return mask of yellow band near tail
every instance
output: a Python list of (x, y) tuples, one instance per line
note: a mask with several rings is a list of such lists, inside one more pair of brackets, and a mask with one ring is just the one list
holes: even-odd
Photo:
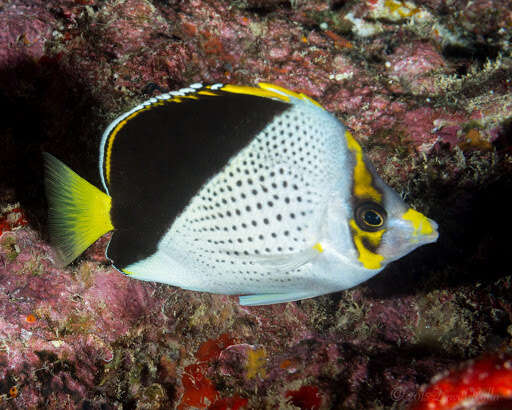
[(53, 244), (57, 249), (59, 257), (64, 266), (72, 261), (101, 236), (114, 228), (110, 218), (111, 198), (86, 180), (82, 178), (63, 163), (49, 153), (44, 153), (46, 174), (45, 179), (45, 185), (49, 208), (49, 215), (48, 222), (50, 238)]

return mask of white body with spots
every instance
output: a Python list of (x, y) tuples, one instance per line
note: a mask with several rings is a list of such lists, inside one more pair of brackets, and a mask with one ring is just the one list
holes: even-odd
[[(351, 201), (354, 181), (352, 172), (357, 161), (347, 144), (345, 128), (334, 116), (308, 100), (291, 97), (290, 109), (278, 116), (244, 149), (230, 161), (222, 171), (208, 182), (179, 217), (161, 241), (155, 254), (126, 268), (135, 278), (166, 283), (186, 289), (228, 294), (249, 294), (240, 298), (242, 304), (262, 304), (282, 302), (312, 297), (353, 287), (380, 272), (389, 261), (399, 258), (417, 246), (436, 239), (437, 233), (424, 237), (404, 252), (395, 246), (387, 250), (386, 260), (380, 266), (369, 269), (361, 263), (348, 223), (354, 212)], [(373, 181), (383, 192), (388, 214), (396, 214), (401, 217), (408, 208), (395, 193), (374, 174)], [(410, 223), (396, 222), (388, 219), (388, 224), (403, 224), (403, 229), (396, 239), (413, 237)], [(384, 234), (383, 243), (393, 244), (393, 229)]]

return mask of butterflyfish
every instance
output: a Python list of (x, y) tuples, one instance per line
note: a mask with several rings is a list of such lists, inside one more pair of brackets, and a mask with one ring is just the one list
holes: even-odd
[(46, 173), (45, 184), (49, 207), (49, 234), (63, 264), (70, 263), (103, 234), (114, 231), (105, 254), (117, 270), (133, 278), (159, 282), (195, 291), (239, 295), (241, 305), (262, 305), (305, 299), (353, 287), (382, 271), (386, 265), (420, 246), (438, 240), (437, 223), (408, 206), (376, 173), (356, 139), (340, 121), (311, 98), (275, 85), (260, 82), (257, 87), (217, 84), (206, 86), (198, 84), (149, 99), (115, 119), (104, 132), (99, 149), (99, 169), (103, 190), (96, 188), (49, 153), (44, 153)]

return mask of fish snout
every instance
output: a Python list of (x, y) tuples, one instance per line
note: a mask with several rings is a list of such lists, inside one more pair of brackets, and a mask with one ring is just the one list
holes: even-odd
[(438, 228), (438, 224), (433, 220), (429, 218), (426, 218), (429, 224), (431, 225), (432, 229), (432, 233), (425, 235), (425, 239), (428, 241), (426, 243), (436, 242), (439, 236)]
[(438, 230), (438, 224), (433, 220), (427, 217), (414, 209), (410, 208), (409, 210), (402, 215), (402, 219), (408, 222), (410, 226), (411, 234), (411, 242), (424, 244), (431, 243), (437, 241), (439, 235)]

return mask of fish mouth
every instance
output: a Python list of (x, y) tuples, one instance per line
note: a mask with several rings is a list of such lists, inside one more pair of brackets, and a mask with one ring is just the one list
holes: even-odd
[(439, 236), (438, 228), (438, 224), (430, 218), (424, 217), (420, 224), (413, 227), (413, 231), (411, 235), (411, 243), (419, 246), (422, 245), (436, 242)]
[(438, 227), (439, 229), (439, 227), (437, 223), (431, 219), (430, 218), (426, 218), (429, 224), (432, 228), (432, 233), (422, 235), (425, 243), (431, 243), (436, 242), (439, 237)]
[(401, 219), (407, 222), (409, 226), (412, 230), (411, 235), (411, 243), (425, 244), (430, 243), (437, 241), (439, 236), (438, 229), (438, 224), (433, 220), (425, 216), (419, 212), (411, 208), (403, 214)]
[(421, 246), (436, 242), (439, 236), (438, 228), (438, 224), (434, 221), (426, 217), (422, 214), (413, 210), (399, 218), (394, 219), (389, 227), (389, 232), (384, 233), (384, 239), (379, 249), (379, 253), (384, 256), (388, 263), (401, 258)]

